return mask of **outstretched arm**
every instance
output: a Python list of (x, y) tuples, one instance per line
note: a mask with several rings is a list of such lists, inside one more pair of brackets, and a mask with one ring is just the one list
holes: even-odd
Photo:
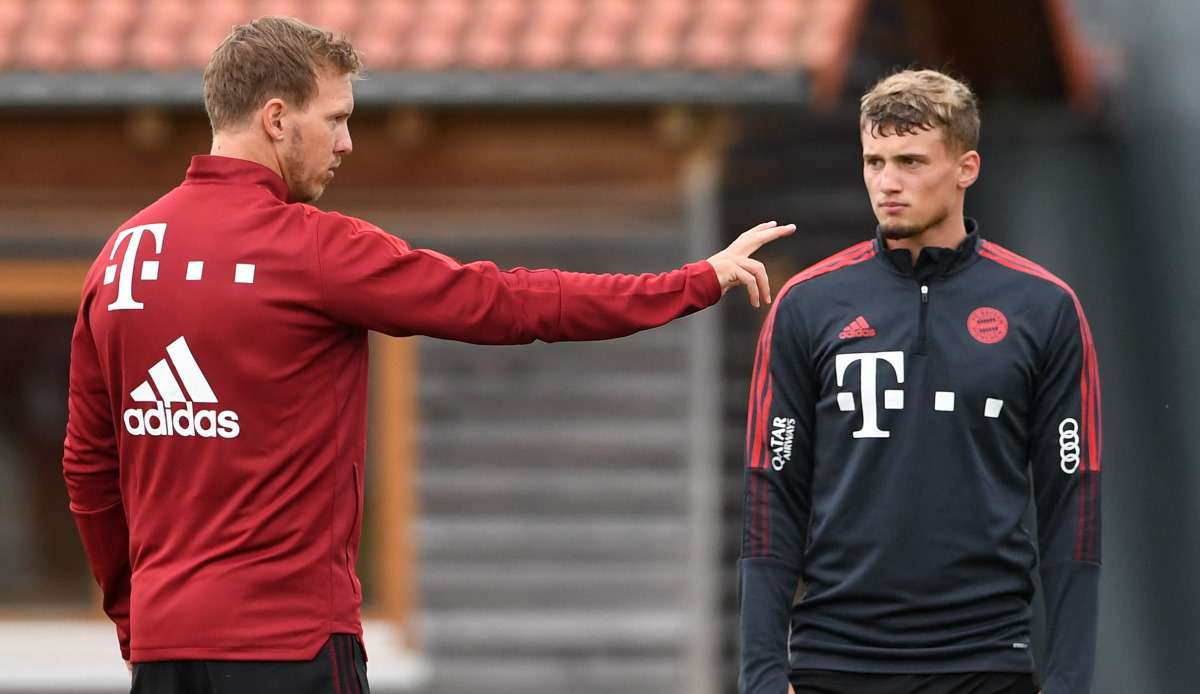
[(729, 289), (744, 283), (754, 304), (771, 295), (763, 267), (749, 256), (765, 243), (792, 232), (794, 226), (758, 225), (712, 258), (667, 273), (635, 275), (574, 273), (556, 270), (501, 269), (489, 262), (462, 263), (433, 251), (409, 248), (403, 241), (361, 220), (331, 214), (323, 215), (317, 234), (318, 281), (327, 314), (342, 322), (394, 335), (422, 335), (485, 344), (521, 344), (535, 341), (599, 340), (623, 336), (660, 325), (713, 304)]

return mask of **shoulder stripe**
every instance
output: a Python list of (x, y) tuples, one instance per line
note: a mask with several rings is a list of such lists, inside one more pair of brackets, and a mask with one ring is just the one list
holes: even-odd
[(751, 415), (758, 411), (759, 420), (749, 419), (747, 429), (747, 453), (751, 453), (750, 446), (752, 441), (757, 444), (749, 462), (751, 467), (762, 467), (766, 461), (761, 455), (762, 439), (755, 436), (753, 423), (758, 420), (764, 425), (771, 398), (769, 387), (769, 361), (776, 313), (783, 298), (792, 287), (814, 278), (864, 261), (875, 255), (873, 241), (866, 241), (843, 250), (820, 261), (794, 276), (779, 290), (761, 330), (756, 349), (755, 367), (752, 373), (750, 407)]
[(856, 264), (875, 254), (874, 241), (864, 241), (841, 251), (822, 260), (797, 274), (786, 284), (785, 288), (800, 282), (806, 281), (850, 265)]
[[(765, 472), (770, 466), (770, 452), (765, 444), (769, 425), (768, 419), (773, 399), (772, 379), (770, 373), (771, 346), (776, 315), (782, 299), (792, 287), (809, 280), (867, 260), (875, 255), (874, 241), (866, 241), (845, 249), (818, 262), (794, 276), (780, 289), (765, 320), (757, 343), (755, 360), (751, 380), (747, 416), (745, 450), (747, 467)], [(769, 491), (759, 472), (748, 475), (748, 501), (746, 513), (750, 516), (751, 530), (747, 550), (750, 556), (763, 556), (769, 553)]]
[(981, 255), (1001, 265), (1039, 278), (1056, 285), (1068, 293), (1076, 309), (1083, 352), (1080, 379), (1080, 414), (1085, 450), (1081, 469), (1086, 473), (1080, 481), (1081, 488), (1076, 549), (1076, 559), (1093, 561), (1097, 558), (1098, 526), (1098, 487), (1102, 456), (1102, 434), (1101, 397), (1098, 367), (1092, 334), (1081, 304), (1077, 296), (1067, 283), (1041, 266), (993, 242), (983, 241), (980, 247)]

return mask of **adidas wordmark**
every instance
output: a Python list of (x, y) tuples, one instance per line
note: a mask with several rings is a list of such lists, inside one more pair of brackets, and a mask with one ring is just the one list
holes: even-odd
[(241, 433), (237, 413), (231, 410), (219, 410), (215, 408), (197, 408), (196, 405), (218, 404), (217, 398), (187, 345), (185, 338), (181, 336), (166, 348), (168, 358), (162, 359), (149, 369), (149, 379), (144, 381), (131, 392), (132, 400), (141, 403), (153, 403), (152, 407), (127, 409), (122, 413), (126, 431), (135, 436), (172, 436), (234, 439)]

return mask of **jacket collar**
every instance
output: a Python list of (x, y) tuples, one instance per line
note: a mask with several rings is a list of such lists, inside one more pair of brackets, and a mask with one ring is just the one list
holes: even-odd
[(890, 268), (899, 273), (922, 281), (952, 274), (964, 268), (975, 259), (981, 238), (978, 232), (978, 223), (973, 218), (964, 218), (967, 235), (957, 248), (931, 247), (923, 247), (914, 267), (911, 252), (906, 249), (889, 249), (878, 227), (876, 231), (875, 246), (877, 254)]
[(281, 177), (271, 169), (252, 161), (231, 157), (208, 155), (195, 155), (192, 159), (184, 181), (184, 185), (212, 183), (255, 185), (263, 187), (280, 200), (287, 201), (288, 193), (287, 185)]

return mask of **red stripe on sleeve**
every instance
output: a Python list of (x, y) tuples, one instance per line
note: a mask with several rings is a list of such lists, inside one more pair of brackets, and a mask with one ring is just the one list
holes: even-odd
[(1079, 482), (1084, 488), (1080, 496), (1076, 549), (1076, 559), (1095, 560), (1097, 533), (1095, 529), (1098, 486), (1098, 473), (1101, 469), (1101, 424), (1099, 371), (1090, 327), (1077, 296), (1068, 284), (1041, 266), (990, 241), (983, 241), (980, 247), (981, 255), (1002, 265), (1051, 282), (1068, 293), (1075, 305), (1083, 350), (1080, 379), (1080, 413), (1083, 444), (1086, 450), (1082, 455), (1081, 468), (1089, 474)]
[[(762, 405), (765, 398), (764, 388), (769, 374), (769, 364), (767, 356), (769, 349), (769, 343), (773, 331), (774, 309), (773, 307), (763, 327), (758, 344), (750, 393), (750, 398), (748, 410), (748, 427), (747, 452), (751, 454), (750, 467), (755, 468), (759, 467), (759, 453), (761, 441), (759, 435), (759, 420), (761, 415)], [(775, 305), (779, 305), (777, 297)]]
[(846, 249), (817, 263), (796, 275), (783, 286), (777, 294), (760, 334), (751, 384), (747, 423), (748, 429), (747, 449), (751, 454), (749, 465), (753, 470), (767, 465), (763, 455), (763, 432), (767, 422), (771, 381), (769, 368), (776, 310), (785, 294), (795, 285), (868, 259), (875, 254), (873, 241), (867, 241)]
[(985, 241), (981, 246), (981, 254), (1001, 264), (1051, 282), (1067, 292), (1075, 305), (1083, 347), (1083, 362), (1081, 366), (1081, 416), (1084, 420), (1084, 429), (1088, 452), (1084, 462), (1086, 469), (1093, 472), (1101, 470), (1101, 461), (1099, 453), (1099, 387), (1098, 368), (1092, 335), (1090, 327), (1077, 296), (1068, 284), (1042, 267), (990, 241)]
[(752, 520), (751, 545), (748, 549), (752, 556), (763, 556), (769, 553), (769, 492), (764, 471), (770, 467), (769, 454), (764, 450), (770, 409), (773, 398), (773, 381), (770, 371), (771, 349), (777, 308), (785, 294), (797, 284), (864, 261), (875, 255), (874, 241), (867, 241), (846, 249), (823, 260), (796, 275), (781, 288), (764, 323), (756, 347), (756, 356), (751, 378), (747, 418), (746, 448), (749, 468), (753, 471), (763, 469), (764, 473), (750, 473), (750, 507), (747, 511)]
[(759, 513), (759, 556), (768, 556), (770, 549), (770, 485), (766, 475), (770, 473), (766, 469), (759, 473), (760, 500)]

